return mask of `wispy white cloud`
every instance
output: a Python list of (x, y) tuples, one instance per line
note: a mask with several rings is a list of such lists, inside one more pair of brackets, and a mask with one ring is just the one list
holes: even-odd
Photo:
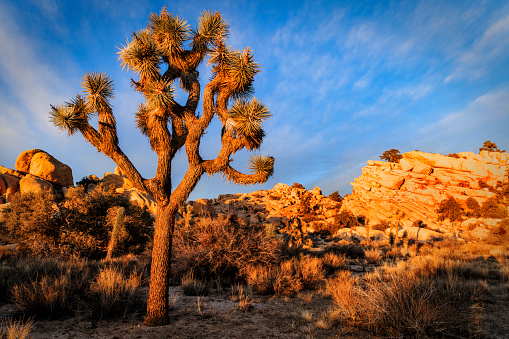
[(430, 149), (434, 149), (438, 152), (456, 152), (469, 150), (476, 151), (482, 144), (486, 140), (491, 140), (506, 148), (509, 143), (509, 135), (507, 132), (507, 126), (509, 126), (509, 116), (507, 113), (507, 107), (509, 107), (509, 87), (503, 87), (484, 94), (476, 98), (470, 102), (461, 110), (449, 113), (442, 117), (438, 120), (428, 125), (421, 127), (417, 132), (414, 143), (424, 145)]
[(509, 52), (509, 9), (503, 16), (499, 18), (490, 26), (486, 29), (482, 35), (457, 56), (454, 69), (451, 74), (447, 75), (444, 80), (445, 83), (455, 80), (466, 79), (474, 80), (484, 75), (488, 72), (493, 70), (493, 62), (497, 63), (504, 59)]

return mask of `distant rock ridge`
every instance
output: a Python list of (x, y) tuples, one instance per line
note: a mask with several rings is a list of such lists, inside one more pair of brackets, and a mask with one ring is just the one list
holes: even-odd
[(509, 153), (481, 151), (478, 155), (472, 152), (457, 153), (454, 157), (438, 154), (415, 151), (402, 154), (402, 159), (397, 163), (370, 160), (362, 170), (362, 175), (352, 182), (353, 193), (347, 196), (343, 201), (342, 209), (351, 211), (354, 215), (362, 215), (374, 222), (393, 219), (396, 211), (404, 212), (404, 217), (401, 221), (408, 224), (420, 220), (429, 223), (439, 223), (436, 211), (438, 205), (442, 200), (452, 197), (456, 199), (464, 205), (466, 200), (471, 197), (481, 203), (496, 195), (487, 186), (495, 187), (498, 181), (502, 180), (509, 164)]

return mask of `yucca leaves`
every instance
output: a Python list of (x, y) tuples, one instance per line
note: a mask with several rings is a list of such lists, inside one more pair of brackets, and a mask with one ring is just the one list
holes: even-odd
[(138, 110), (135, 114), (135, 118), (136, 126), (145, 136), (148, 136), (148, 117), (149, 111), (145, 105), (141, 104), (140, 104), (138, 108)]
[(207, 65), (213, 65), (212, 72), (213, 77), (217, 75), (218, 73), (226, 71), (232, 50), (226, 45), (224, 41), (224, 37), (220, 36), (216, 41), (215, 46), (211, 50), (209, 54), (209, 60), (207, 61)]
[[(248, 143), (246, 146), (249, 150), (259, 148), (265, 134), (262, 128), (264, 121), (271, 117), (271, 113), (266, 106), (255, 98), (249, 101), (242, 99), (236, 101), (232, 106), (229, 111), (230, 116), (234, 123), (230, 122), (234, 127), (237, 133), (246, 137)], [(228, 129), (232, 129), (231, 125)]]
[(69, 137), (81, 129), (87, 124), (87, 120), (80, 110), (76, 110), (74, 106), (63, 105), (59, 106), (55, 106), (51, 105), (50, 117), (50, 121), (61, 131), (65, 131)]
[(159, 53), (159, 47), (153, 39), (149, 30), (145, 29), (132, 34), (134, 39), (125, 46), (122, 46), (119, 56), (122, 68), (127, 68), (128, 70), (132, 70), (142, 76), (151, 78), (157, 76), (159, 73), (160, 58)]
[(147, 100), (150, 109), (166, 108), (170, 106), (174, 103), (174, 92), (173, 83), (170, 79), (162, 78), (157, 79), (159, 80), (154, 80), (147, 83), (144, 88), (144, 94)]
[(254, 155), (249, 159), (248, 168), (255, 174), (261, 175), (262, 177), (266, 178), (270, 177), (273, 173), (274, 167), (274, 159), (273, 157), (258, 155)]
[(98, 112), (105, 109), (110, 109), (110, 101), (113, 97), (114, 91), (114, 87), (112, 79), (108, 76), (103, 73), (91, 72), (93, 73), (86, 73), (83, 77), (81, 84), (83, 88), (83, 91), (86, 95), (86, 101), (88, 109)]
[(162, 53), (169, 56), (182, 53), (183, 49), (182, 48), (183, 43), (189, 39), (190, 35), (189, 25), (188, 25), (186, 20), (170, 14), (168, 14), (165, 9), (159, 14), (152, 13), (149, 18), (149, 28), (154, 40), (156, 41)]
[(205, 11), (198, 20), (198, 30), (192, 30), (193, 38), (193, 49), (207, 51), (209, 44), (214, 42), (221, 36), (227, 36), (229, 32), (229, 26), (225, 20), (224, 21), (219, 12), (214, 13), (207, 11)]
[(228, 83), (230, 90), (234, 93), (241, 93), (250, 89), (255, 75), (260, 71), (260, 67), (254, 60), (254, 56), (248, 47), (241, 52), (236, 51), (228, 55), (228, 64), (227, 71), (229, 76)]

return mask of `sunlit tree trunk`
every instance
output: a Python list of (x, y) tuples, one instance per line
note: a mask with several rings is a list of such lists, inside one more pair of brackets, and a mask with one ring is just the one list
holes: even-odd
[(174, 230), (176, 209), (168, 205), (158, 204), (158, 209), (156, 215), (155, 229), (152, 252), (149, 291), (147, 303), (147, 312), (145, 320), (145, 325), (150, 326), (156, 326), (168, 323), (168, 298), (170, 266), (172, 251), (172, 238)]

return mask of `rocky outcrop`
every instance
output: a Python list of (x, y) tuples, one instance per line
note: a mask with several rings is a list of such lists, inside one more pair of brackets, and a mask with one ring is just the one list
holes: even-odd
[(49, 182), (38, 177), (30, 174), (27, 174), (26, 176), (22, 178), (19, 182), (20, 190), (25, 193), (28, 192), (38, 193), (42, 192), (46, 190), (52, 190), (52, 186)]
[(63, 187), (69, 187), (73, 186), (73, 177), (71, 168), (67, 165), (61, 162), (43, 150), (38, 149), (34, 149), (23, 152), (19, 155), (16, 161), (15, 167), (17, 171), (30, 174), (59, 185)]
[(33, 149), (21, 153), (18, 157), (15, 164), (15, 169), (10, 169), (6, 167), (0, 166), (0, 203), (10, 202), (14, 194), (19, 191), (24, 192), (40, 192), (45, 189), (61, 191), (67, 187), (73, 186), (73, 182), (72, 171), (70, 167), (56, 159), (45, 151), (38, 149)]
[[(407, 225), (419, 220), (438, 226), (437, 206), (442, 200), (452, 197), (465, 205), (465, 201), (470, 197), (482, 203), (496, 194), (488, 186), (495, 187), (498, 181), (502, 180), (509, 164), (509, 153), (481, 151), (479, 155), (471, 152), (458, 153), (457, 158), (438, 154), (414, 151), (403, 154), (399, 163), (392, 163), (380, 161), (368, 161), (368, 165), (362, 169), (362, 175), (352, 183), (353, 193), (344, 199), (342, 208), (350, 211), (356, 215), (362, 215), (374, 222), (384, 220), (397, 219)], [(400, 212), (398, 217), (396, 211)]]

